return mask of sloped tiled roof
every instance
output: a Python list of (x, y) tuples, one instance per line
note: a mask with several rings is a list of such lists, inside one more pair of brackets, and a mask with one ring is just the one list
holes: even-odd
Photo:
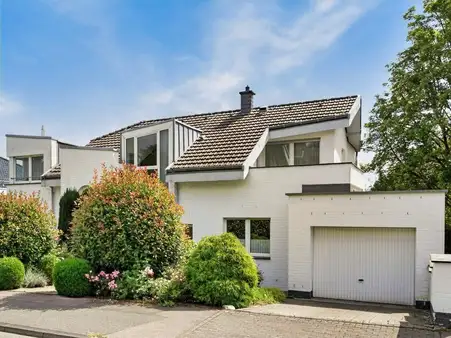
[(0, 187), (3, 188), (5, 187), (6, 183), (8, 183), (9, 179), (9, 160), (5, 158), (1, 157), (0, 158)]
[[(226, 111), (177, 117), (177, 119), (191, 126), (202, 130), (202, 136), (171, 166), (171, 171), (182, 171), (220, 169), (237, 168), (241, 166), (252, 150), (266, 128), (279, 128), (299, 124), (305, 124), (347, 117), (350, 110), (358, 96), (350, 96), (269, 106), (265, 109), (255, 108), (248, 114), (241, 114), (239, 110)], [(138, 123), (97, 138), (90, 141), (89, 146), (121, 148), (121, 133), (128, 131), (172, 120), (171, 118), (145, 121)]]
[(61, 173), (61, 165), (59, 164), (57, 164), (44, 173), (41, 177), (43, 180), (50, 179), (60, 179)]

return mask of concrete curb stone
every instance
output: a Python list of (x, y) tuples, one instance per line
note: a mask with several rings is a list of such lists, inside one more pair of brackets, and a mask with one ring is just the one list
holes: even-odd
[(83, 335), (58, 331), (52, 330), (41, 329), (30, 327), (19, 325), (14, 325), (0, 322), (0, 332), (2, 332), (23, 335), (32, 337), (45, 338), (86, 338), (86, 335)]

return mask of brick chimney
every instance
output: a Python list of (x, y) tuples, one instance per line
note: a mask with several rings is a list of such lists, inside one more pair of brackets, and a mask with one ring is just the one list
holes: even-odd
[(249, 86), (245, 86), (245, 91), (241, 91), (239, 94), (241, 95), (241, 113), (244, 114), (249, 114), (253, 107), (253, 96), (256, 94), (251, 90), (250, 90)]

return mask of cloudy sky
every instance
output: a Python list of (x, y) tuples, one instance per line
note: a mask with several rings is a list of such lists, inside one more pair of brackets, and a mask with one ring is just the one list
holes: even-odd
[(402, 18), (403, 13), (416, 2), (403, 0), (117, 0), (1, 0), (0, 119), (0, 156), (6, 156), (4, 133), (39, 135), (42, 124), (49, 136), (68, 142), (84, 145), (91, 139), (137, 121), (161, 117), (237, 108), (239, 104), (239, 92), (248, 84), (256, 92), (255, 105), (264, 105), (356, 94), (362, 95), (365, 121), (377, 94), (387, 79), (385, 67), (405, 47), (406, 25)]

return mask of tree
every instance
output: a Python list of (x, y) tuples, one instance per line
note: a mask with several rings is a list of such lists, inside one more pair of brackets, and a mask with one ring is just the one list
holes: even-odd
[(67, 189), (61, 198), (59, 204), (59, 214), (58, 229), (62, 232), (61, 236), (61, 240), (65, 242), (68, 238), (70, 227), (72, 220), (72, 214), (76, 207), (76, 202), (80, 196), (76, 189)]
[(424, 10), (420, 15), (413, 6), (405, 13), (404, 18), (408, 23), (408, 32), (407, 39), (409, 46), (399, 54), (395, 61), (387, 65), (390, 75), (388, 83), (384, 84), (385, 89), (382, 95), (378, 95), (367, 124), (368, 136), (364, 143), (364, 150), (374, 152), (374, 157), (364, 170), (375, 172), (378, 177), (373, 187), (374, 190), (423, 189), (447, 189), (446, 202), (446, 221), (451, 227), (451, 47), (451, 0), (425, 0), (423, 4)]

